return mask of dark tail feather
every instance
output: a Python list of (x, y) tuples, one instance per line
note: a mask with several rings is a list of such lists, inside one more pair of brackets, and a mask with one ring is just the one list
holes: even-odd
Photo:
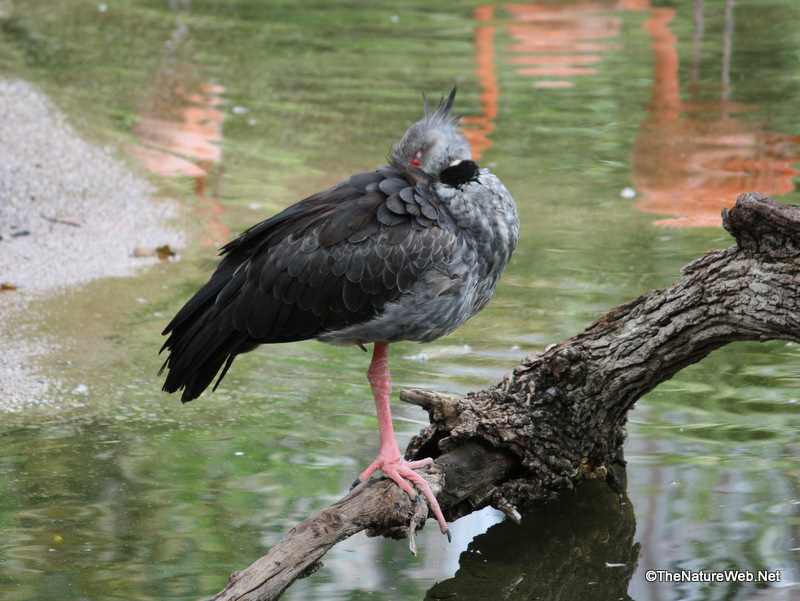
[(226, 311), (215, 311), (213, 304), (199, 319), (199, 327), (191, 322), (186, 326), (177, 327), (171, 334), (164, 346), (170, 353), (162, 367), (160, 373), (166, 368), (168, 372), (163, 387), (166, 392), (173, 393), (183, 389), (181, 401), (185, 403), (198, 397), (211, 383), (219, 371), (223, 369), (217, 384), (224, 376), (236, 355), (252, 349), (255, 345), (247, 343), (248, 333), (239, 332), (226, 323)]
[(163, 390), (172, 393), (184, 389), (180, 400), (185, 403), (198, 397), (211, 383), (218, 372), (222, 371), (217, 383), (222, 379), (236, 355), (253, 349), (257, 345), (248, 341), (249, 335), (234, 328), (232, 321), (232, 299), (218, 305), (216, 299), (219, 293), (231, 279), (235, 266), (228, 266), (224, 260), (211, 280), (183, 307), (163, 332), (170, 335), (160, 351), (168, 350), (169, 355), (158, 373), (168, 370)]

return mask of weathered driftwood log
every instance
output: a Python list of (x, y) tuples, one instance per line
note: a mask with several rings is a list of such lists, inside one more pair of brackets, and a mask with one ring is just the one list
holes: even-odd
[[(713, 250), (684, 268), (682, 278), (666, 288), (653, 290), (608, 312), (581, 334), (527, 357), (497, 385), (459, 398), (422, 391), (402, 391), (400, 399), (420, 405), (430, 413), (431, 424), (410, 441), (407, 458), (435, 457), (434, 465), (421, 471), (435, 491), (446, 517), (452, 520), (491, 504), (516, 520), (528, 505), (547, 500), (585, 480), (603, 480), (616, 490), (621, 486), (610, 466), (618, 461), (628, 412), (640, 397), (712, 351), (734, 341), (779, 339), (800, 342), (800, 206), (782, 205), (760, 194), (743, 194), (731, 211), (723, 211), (723, 226), (736, 238), (737, 244), (725, 250)], [(288, 533), (274, 548), (247, 569), (232, 575), (228, 586), (214, 599), (245, 601), (277, 599), (292, 582), (315, 571), (323, 554), (338, 542), (361, 530), (396, 537), (408, 535), (414, 551), (414, 533), (427, 519), (427, 505), (422, 501), (414, 502), (390, 481), (381, 478), (362, 484), (332, 506), (317, 512)]]

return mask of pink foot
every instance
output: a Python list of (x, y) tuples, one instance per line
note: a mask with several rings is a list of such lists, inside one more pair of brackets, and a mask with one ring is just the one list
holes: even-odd
[(366, 481), (375, 471), (380, 470), (413, 499), (418, 499), (419, 495), (408, 481), (412, 482), (425, 496), (442, 532), (446, 534), (450, 541), (450, 533), (438, 502), (426, 480), (413, 469), (434, 463), (432, 458), (409, 462), (403, 459), (394, 435), (389, 402), (391, 391), (391, 380), (388, 367), (388, 344), (376, 343), (372, 360), (368, 373), (368, 378), (372, 387), (377, 409), (381, 440), (380, 454), (359, 477), (355, 484)]
[(416, 468), (432, 464), (432, 458), (409, 462), (402, 458), (399, 451), (399, 447), (395, 446), (396, 456), (391, 452), (389, 457), (384, 456), (383, 448), (378, 457), (359, 477), (356, 483), (364, 483), (376, 470), (381, 470), (385, 476), (392, 480), (414, 500), (419, 499), (419, 495), (409, 483), (409, 481), (416, 485), (425, 497), (440, 527), (441, 531), (451, 539), (447, 523), (441, 511), (438, 501), (428, 483), (421, 475), (412, 470)]

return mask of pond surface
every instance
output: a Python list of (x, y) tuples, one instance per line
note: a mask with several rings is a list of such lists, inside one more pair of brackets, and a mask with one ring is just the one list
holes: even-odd
[[(696, 0), (501, 4), (405, 2), (392, 7), (357, 1), (332, 6), (323, 2), (14, 0), (0, 4), (0, 67), (5, 76), (30, 79), (51, 96), (86, 138), (112, 147), (181, 204), (194, 241), (178, 262), (156, 266), (135, 278), (104, 280), (54, 295), (31, 312), (32, 335), (59, 345), (40, 367), (64, 392), (25, 412), (3, 415), (0, 433), (0, 598), (18, 600), (197, 599), (218, 593), (230, 572), (247, 566), (307, 514), (339, 498), (377, 450), (377, 422), (365, 373), (369, 356), (312, 342), (270, 347), (239, 358), (218, 390), (186, 406), (160, 391), (158, 350), (163, 326), (214, 269), (215, 246), (291, 202), (382, 163), (391, 145), (421, 113), (421, 89), (434, 98), (458, 85), (457, 105), (480, 163), (493, 169), (517, 200), (522, 223), (521, 244), (488, 308), (450, 336), (428, 345), (397, 344), (391, 357), (396, 388), (419, 387), (457, 394), (491, 385), (528, 353), (576, 334), (613, 306), (678, 278), (681, 267), (710, 249), (731, 246), (718, 215), (744, 191), (760, 191), (794, 204), (800, 154), (800, 7), (795, 0)], [(323, 569), (289, 589), (285, 599), (579, 599), (702, 600), (791, 599), (799, 596), (800, 353), (795, 345), (772, 342), (733, 345), (692, 366), (638, 402), (629, 422), (627, 502), (621, 507), (604, 487), (586, 486), (527, 516), (518, 528), (490, 509), (455, 522), (451, 544), (431, 525), (421, 534), (417, 558), (404, 543), (356, 536), (328, 553)], [(650, 582), (647, 571), (779, 573), (780, 582)], [(402, 443), (427, 422), (421, 409), (395, 405), (395, 424)]]

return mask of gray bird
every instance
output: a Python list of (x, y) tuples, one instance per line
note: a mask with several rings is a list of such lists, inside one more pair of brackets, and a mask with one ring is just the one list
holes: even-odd
[(388, 364), (388, 345), (402, 340), (430, 342), (453, 331), (488, 304), (518, 241), (519, 223), (514, 200), (498, 178), (472, 161), (468, 143), (456, 127), (460, 117), (451, 115), (456, 89), (431, 112), (425, 100), (425, 117), (410, 127), (388, 155), (388, 166), (355, 175), (328, 190), (313, 195), (254, 226), (221, 249), (222, 260), (208, 282), (183, 307), (164, 330), (168, 372), (163, 389), (171, 393), (182, 390), (182, 403), (196, 399), (220, 372), (215, 389), (237, 355), (263, 344), (313, 339), (336, 345), (375, 345), (368, 375), (377, 408), (381, 442), (378, 458), (358, 477), (357, 485), (379, 469), (413, 498), (418, 497), (409, 480), (424, 493), (443, 532), (450, 535), (439, 505), (427, 482), (413, 469), (433, 462), (431, 458), (410, 462), (403, 460), (393, 430), (390, 409), (391, 380)]

